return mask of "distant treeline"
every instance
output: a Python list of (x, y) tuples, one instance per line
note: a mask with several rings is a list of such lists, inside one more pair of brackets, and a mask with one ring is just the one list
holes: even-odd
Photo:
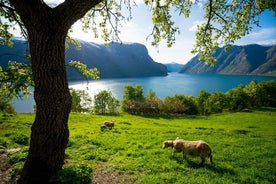
[[(200, 91), (197, 97), (193, 96), (189, 96), (182, 94), (177, 94), (173, 96), (169, 96), (162, 100), (158, 97), (154, 91), (150, 90), (146, 96), (143, 93), (143, 89), (141, 85), (131, 86), (133, 85), (128, 85), (124, 86), (124, 91), (123, 98), (121, 103), (113, 96), (111, 91), (103, 90), (96, 94), (92, 99), (86, 91), (80, 90), (70, 89), (73, 101), (72, 104), (72, 112), (82, 112), (100, 114), (117, 114), (121, 112), (137, 115), (153, 115), (157, 116), (164, 115), (175, 115), (179, 116), (188, 115), (208, 115), (214, 113), (219, 113), (229, 111), (250, 111), (250, 109), (258, 107), (276, 107), (276, 80), (264, 81), (259, 83), (255, 80), (252, 80), (248, 85), (241, 85), (226, 92), (227, 93), (217, 92), (210, 93), (204, 90)], [(0, 111), (10, 113), (15, 113), (14, 109), (10, 103), (11, 99), (4, 98), (0, 98)]]
[[(173, 96), (169, 96), (162, 100), (158, 97), (154, 91), (150, 90), (146, 96), (143, 93), (143, 89), (141, 85), (132, 86), (127, 84), (124, 88), (124, 95), (121, 103), (113, 96), (111, 91), (102, 90), (97, 94), (95, 95), (93, 100), (88, 100), (89, 96), (88, 94), (84, 95), (82, 92), (82, 98), (87, 100), (81, 100), (80, 96), (77, 104), (85, 104), (86, 108), (80, 109), (81, 105), (75, 106), (73, 102), (72, 111), (85, 112), (89, 112), (99, 114), (111, 114), (123, 112), (136, 115), (175, 115), (179, 116), (186, 115), (208, 115), (214, 113), (219, 113), (227, 111), (250, 111), (251, 108), (262, 107), (264, 106), (269, 107), (276, 107), (276, 80), (266, 81), (259, 83), (255, 80), (246, 85), (241, 85), (226, 92), (227, 93), (217, 92), (210, 93), (204, 90), (200, 91), (197, 97), (180, 94), (177, 94)], [(73, 101), (77, 96), (73, 95)], [(88, 101), (92, 103), (87, 104)]]
[(148, 95), (143, 97), (142, 88), (139, 84), (134, 87), (129, 85), (125, 86), (123, 99), (121, 106), (121, 110), (130, 114), (145, 115), (208, 115), (214, 113), (220, 113), (226, 111), (237, 111), (248, 110), (252, 108), (265, 106), (268, 107), (276, 107), (276, 80), (264, 81), (258, 84), (256, 80), (252, 80), (249, 84), (245, 85), (240, 85), (237, 87), (230, 90), (225, 93), (219, 92), (210, 93), (204, 90), (201, 90), (197, 97), (192, 96), (188, 96), (181, 94), (177, 94), (173, 96), (169, 96), (162, 100), (156, 96), (156, 95), (153, 91), (149, 91)]

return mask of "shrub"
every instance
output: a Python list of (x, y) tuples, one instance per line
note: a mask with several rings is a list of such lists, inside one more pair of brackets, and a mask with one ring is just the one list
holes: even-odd
[(229, 105), (228, 104), (228, 100), (225, 94), (221, 92), (214, 92), (216, 93), (212, 93), (205, 102), (205, 104), (204, 104), (206, 108), (206, 114), (215, 113), (220, 113), (227, 109)]
[(211, 94), (211, 93), (204, 91), (206, 90), (201, 90), (199, 93), (199, 94), (196, 99), (198, 110), (201, 115), (206, 115), (206, 103), (205, 103)]
[(252, 107), (258, 107), (262, 106), (264, 101), (265, 95), (265, 90), (258, 84), (256, 80), (252, 80), (249, 84), (247, 84), (244, 88), (245, 93), (248, 95), (249, 99), (248, 101)]
[(143, 91), (143, 89), (141, 85), (137, 85), (134, 87), (131, 85), (128, 85), (124, 86), (124, 93), (121, 106), (121, 110), (124, 112), (127, 112), (133, 114), (138, 114), (136, 113), (140, 111), (136, 109), (140, 109), (144, 100)]
[(74, 112), (89, 112), (91, 108), (92, 104), (92, 101), (88, 93), (84, 90), (76, 90), (72, 88), (70, 88), (70, 93), (72, 97), (72, 102), (71, 111)]
[(93, 111), (98, 114), (105, 114), (109, 113), (110, 114), (114, 114), (118, 112), (119, 102), (112, 94), (111, 91), (103, 90), (96, 94), (94, 96), (94, 102)]
[(261, 88), (265, 91), (265, 95), (263, 97), (263, 105), (267, 106), (276, 107), (276, 81), (274, 80), (270, 80), (272, 81), (264, 81), (259, 84)]
[(86, 166), (88, 165), (81, 164), (79, 165), (73, 165), (66, 167), (61, 170), (55, 175), (50, 179), (50, 183), (57, 184), (87, 184), (91, 181), (92, 175), (91, 177), (92, 169), (93, 168)]
[(146, 108), (144, 113), (153, 115), (157, 114), (161, 114), (160, 113), (163, 107), (163, 101), (157, 97), (156, 93), (151, 90), (150, 89), (147, 95), (144, 103), (145, 103)]
[(235, 88), (232, 89), (227, 92), (226, 95), (229, 101), (228, 108), (229, 110), (234, 111), (239, 111), (246, 108), (249, 108), (249, 98), (248, 94), (244, 91), (244, 86), (240, 85), (239, 87)]
[(195, 98), (191, 96), (179, 95), (175, 95), (172, 97), (166, 97), (164, 101), (164, 105), (163, 109), (165, 113), (174, 114), (179, 114), (194, 115), (198, 114), (198, 111)]

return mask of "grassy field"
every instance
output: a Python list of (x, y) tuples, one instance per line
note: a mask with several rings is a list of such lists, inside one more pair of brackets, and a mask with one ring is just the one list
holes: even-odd
[[(70, 139), (66, 153), (66, 165), (71, 165), (83, 163), (92, 167), (94, 180), (100, 183), (132, 183), (151, 184), (216, 183), (220, 184), (229, 183), (275, 183), (276, 179), (276, 109), (263, 108), (249, 112), (227, 113), (213, 115), (206, 117), (201, 116), (191, 117), (145, 117), (128, 115), (126, 114), (114, 116), (103, 116), (72, 113), (69, 120), (70, 134)], [(9, 154), (9, 163), (21, 166), (27, 153), (28, 146), (26, 140), (30, 133), (30, 127), (34, 118), (34, 114), (19, 114), (12, 116), (0, 115), (0, 143), (9, 149), (21, 147), (21, 151), (13, 154)], [(161, 148), (163, 141), (176, 138), (177, 137), (189, 140), (204, 140), (210, 144), (213, 150), (213, 165), (207, 160), (204, 167), (199, 166), (200, 158), (187, 157), (184, 161), (181, 154), (172, 155), (172, 151), (170, 148), (166, 149)], [(115, 128), (111, 130), (100, 131), (100, 126), (104, 120), (116, 120)]]

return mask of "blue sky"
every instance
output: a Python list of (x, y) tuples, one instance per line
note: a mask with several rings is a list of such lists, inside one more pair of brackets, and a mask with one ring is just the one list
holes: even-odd
[[(187, 62), (194, 56), (190, 52), (195, 42), (195, 31), (196, 25), (202, 22), (204, 20), (202, 18), (204, 14), (203, 10), (198, 5), (193, 8), (189, 18), (185, 19), (181, 16), (176, 15), (174, 18), (176, 25), (180, 28), (181, 34), (176, 36), (176, 42), (171, 48), (167, 48), (165, 41), (160, 43), (158, 48), (151, 46), (150, 39), (148, 40), (145, 38), (150, 34), (152, 30), (151, 13), (148, 7), (147, 7), (140, 2), (137, 7), (133, 7), (132, 11), (133, 19), (129, 22), (122, 25), (121, 29), (120, 39), (124, 42), (136, 42), (144, 44), (148, 49), (150, 56), (157, 62), (163, 63), (174, 62), (182, 63), (183, 64)], [(250, 34), (238, 40), (235, 44), (239, 45), (254, 44), (252, 43), (263, 44), (276, 44), (276, 18), (273, 12), (265, 11), (260, 18), (260, 27), (255, 26)], [(82, 33), (80, 23), (76, 23), (74, 26), (74, 32), (71, 36), (90, 41), (99, 43), (103, 43), (102, 39), (97, 39), (93, 38), (92, 34), (86, 34)]]
[[(120, 38), (123, 42), (136, 42), (144, 44), (147, 48), (151, 57), (157, 62), (163, 63), (176, 62), (184, 64), (190, 60), (194, 56), (190, 52), (195, 42), (195, 29), (196, 25), (202, 23), (203, 19), (204, 12), (200, 6), (202, 4), (195, 5), (192, 10), (189, 18), (185, 19), (177, 14), (173, 17), (176, 24), (180, 29), (181, 33), (176, 36), (176, 42), (171, 48), (167, 48), (165, 41), (160, 43), (158, 48), (151, 46), (150, 39), (148, 40), (145, 38), (150, 34), (152, 30), (151, 13), (150, 9), (144, 5), (143, 0), (135, 0), (138, 6), (132, 8), (132, 15), (133, 19), (126, 23), (122, 23)], [(265, 11), (260, 18), (260, 27), (255, 26), (250, 34), (240, 39), (234, 44), (241, 45), (252, 44), (254, 43), (267, 45), (276, 44), (276, 18), (273, 12)], [(76, 38), (98, 43), (104, 43), (103, 40), (94, 38), (92, 33), (83, 33), (80, 22), (76, 22), (73, 26), (73, 32), (71, 36)], [(45, 2), (50, 3), (58, 3), (64, 0), (44, 0)]]

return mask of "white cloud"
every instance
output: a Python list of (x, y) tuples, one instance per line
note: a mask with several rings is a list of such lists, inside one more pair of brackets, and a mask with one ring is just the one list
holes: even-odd
[(206, 21), (194, 21), (192, 26), (188, 29), (189, 31), (194, 32), (197, 30), (197, 26), (202, 24)]
[(270, 39), (268, 40), (258, 41), (257, 44), (264, 45), (276, 45), (276, 39)]
[(262, 29), (258, 31), (252, 33), (248, 35), (248, 37), (252, 37), (256, 38), (256, 37), (260, 38), (270, 36), (268, 35), (276, 34), (276, 28), (266, 28)]

